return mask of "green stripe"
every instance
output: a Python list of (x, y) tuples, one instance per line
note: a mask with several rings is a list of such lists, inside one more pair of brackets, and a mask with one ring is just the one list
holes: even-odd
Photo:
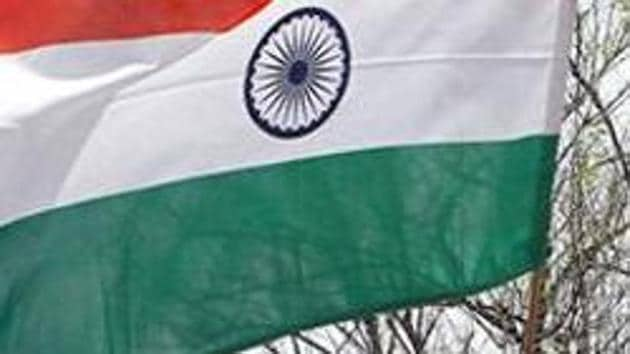
[(546, 257), (547, 202), (552, 176), (556, 137), (535, 137), (511, 142), (479, 144), (458, 144), (393, 148), (318, 158), (197, 179), (99, 200), (41, 214), (0, 228), (0, 353), (40, 353), (55, 354), (118, 353), (150, 354), (213, 353), (234, 350), (295, 330), (370, 312), (464, 296), (514, 277), (542, 263)]

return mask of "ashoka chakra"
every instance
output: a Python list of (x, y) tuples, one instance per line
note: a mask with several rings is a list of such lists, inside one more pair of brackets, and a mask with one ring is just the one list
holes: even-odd
[(256, 48), (248, 66), (245, 87), (245, 96), (247, 108), (253, 120), (261, 129), (274, 136), (284, 138), (294, 138), (303, 136), (317, 129), (331, 116), (345, 93), (350, 73), (350, 51), (347, 38), (341, 25), (332, 14), (323, 9), (310, 7), (296, 10), (280, 19), (265, 35)]

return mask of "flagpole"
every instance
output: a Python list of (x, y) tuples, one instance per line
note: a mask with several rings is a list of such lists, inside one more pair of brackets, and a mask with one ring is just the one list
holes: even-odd
[(539, 352), (539, 335), (545, 315), (543, 300), (543, 291), (546, 281), (547, 269), (544, 267), (534, 272), (530, 281), (529, 301), (528, 308), (528, 313), (525, 325), (523, 341), (523, 354), (535, 354)]

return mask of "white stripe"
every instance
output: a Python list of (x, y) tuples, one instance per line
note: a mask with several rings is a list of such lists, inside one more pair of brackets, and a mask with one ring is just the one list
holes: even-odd
[[(43, 52), (0, 58), (0, 77), (7, 75), (0, 89), (0, 127), (0, 219), (5, 221), (34, 211), (185, 178), (317, 156), (381, 147), (417, 144), (505, 140), (536, 134), (554, 134), (558, 129), (563, 60), (572, 0), (481, 0), (473, 2), (398, 0), (386, 6), (380, 1), (288, 1), (271, 7), (243, 26), (200, 47), (205, 38), (198, 36), (165, 36), (136, 41), (95, 43), (88, 45), (63, 45)], [(295, 140), (281, 140), (265, 134), (251, 121), (243, 102), (243, 74), (254, 47), (270, 26), (287, 11), (306, 4), (327, 8), (342, 22), (348, 33), (354, 58), (349, 88), (337, 111), (323, 127), (307, 137)]]

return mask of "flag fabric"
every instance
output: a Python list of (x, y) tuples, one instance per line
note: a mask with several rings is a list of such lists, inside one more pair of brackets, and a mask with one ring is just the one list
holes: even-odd
[(259, 0), (138, 0), (134, 1), (4, 0), (0, 5), (0, 352), (16, 354), (154, 353), (167, 354), (228, 352), (294, 331), (370, 313), (465, 296), (511, 279), (543, 263), (547, 252), (548, 201), (563, 100), (564, 65), (573, 7), (571, 0), (384, 1), (300, 0), (270, 2)]

